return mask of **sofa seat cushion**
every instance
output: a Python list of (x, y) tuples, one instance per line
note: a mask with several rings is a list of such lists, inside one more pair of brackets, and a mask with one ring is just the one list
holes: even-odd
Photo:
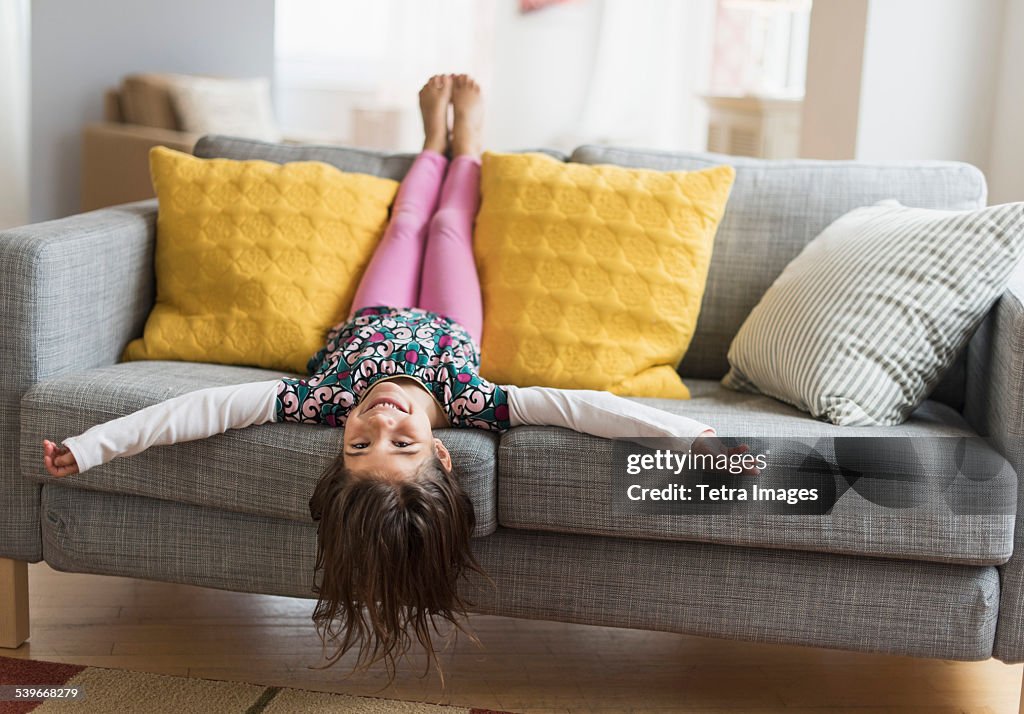
[[(691, 541), (972, 564), (1003, 564), (1011, 556), (1017, 480), (1011, 467), (979, 439), (958, 413), (940, 402), (927, 401), (902, 425), (883, 427), (841, 427), (812, 419), (793, 407), (764, 396), (727, 390), (714, 380), (690, 380), (692, 398), (688, 401), (645, 399), (636, 400), (713, 425), (721, 437), (742, 437), (757, 454), (758, 448), (790, 451), (771, 454), (770, 467), (756, 479), (760, 487), (794, 486), (792, 472), (811, 447), (819, 452), (828, 469), (836, 464), (836, 444), (849, 444), (853, 439), (834, 440), (838, 437), (879, 438), (905, 437), (926, 454), (930, 438), (948, 454), (953, 444), (969, 437), (972, 453), (999, 465), (988, 480), (971, 484), (984, 499), (972, 501), (976, 509), (952, 508), (939, 498), (924, 499), (925, 503), (887, 502), (876, 495), (888, 486), (885, 479), (862, 481), (855, 487), (839, 488), (831, 511), (818, 515), (753, 507), (720, 508), (702, 503), (669, 512), (653, 513), (654, 508), (623, 506), (624, 496), (612, 496), (627, 484), (621, 448), (632, 449), (630, 442), (616, 442), (553, 427), (517, 427), (502, 436), (499, 451), (498, 520), (502, 527), (673, 541)], [(937, 469), (925, 465), (914, 487), (943, 495), (942, 469)]]
[[(33, 385), (21, 401), (21, 461), (23, 475), (29, 479), (63, 487), (132, 494), (231, 511), (312, 523), (308, 504), (320, 474), (341, 449), (343, 431), (329, 426), (273, 423), (237, 429), (202, 440), (153, 447), (136, 456), (116, 458), (85, 473), (55, 480), (42, 465), (42, 439), (57, 441), (81, 433), (93, 425), (121, 417), (155, 403), (201, 388), (271, 379), (286, 374), (265, 369), (170, 361), (142, 361), (117, 364), (61, 376)], [(490, 432), (466, 429), (437, 430), (437, 435), (451, 452), (463, 486), (474, 505), (477, 518), (476, 536), (488, 535), (496, 528), (495, 486), (498, 437)]]

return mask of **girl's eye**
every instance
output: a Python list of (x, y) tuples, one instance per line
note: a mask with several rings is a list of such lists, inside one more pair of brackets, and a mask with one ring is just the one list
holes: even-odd
[(398, 441), (392, 443), (396, 446), (396, 447), (403, 448), (410, 445), (410, 442)]
[(353, 448), (358, 449), (363, 449), (367, 447), (369, 445), (365, 442), (360, 442), (362, 443), (356, 443), (352, 445)]

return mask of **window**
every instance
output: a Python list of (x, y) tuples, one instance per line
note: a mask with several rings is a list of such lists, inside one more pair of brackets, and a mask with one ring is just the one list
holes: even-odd
[(718, 0), (711, 91), (716, 94), (803, 97), (811, 0)]

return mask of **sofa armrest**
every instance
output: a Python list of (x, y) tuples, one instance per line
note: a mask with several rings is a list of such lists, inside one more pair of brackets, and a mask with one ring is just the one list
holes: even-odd
[(1018, 474), (1018, 492), (1013, 554), (1008, 562), (1001, 566), (1001, 594), (998, 621), (993, 655), (1006, 662), (1024, 662), (1024, 265), (1013, 274), (1006, 290), (972, 338), (968, 350), (966, 394), (964, 416), (976, 431), (987, 438), (1010, 462)]
[(1024, 398), (1024, 263), (1012, 274), (1006, 289), (979, 327), (968, 346), (967, 369), (967, 393), (965, 397), (964, 415), (973, 428), (980, 434), (991, 438), (1017, 469), (1024, 454), (1021, 450), (1024, 445)]
[(118, 362), (126, 342), (141, 335), (155, 296), (154, 260), (157, 204), (153, 199), (0, 232), (0, 322), (0, 461), (0, 556), (35, 562), (42, 558), (38, 515), (40, 484), (21, 478), (19, 459), (20, 398), (31, 385), (54, 376)]

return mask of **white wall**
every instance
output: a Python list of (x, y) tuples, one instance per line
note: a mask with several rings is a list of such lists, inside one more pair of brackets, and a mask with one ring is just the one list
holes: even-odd
[(990, 140), (1004, 5), (1004, 0), (871, 0), (868, 10), (857, 142), (857, 159), (942, 159), (961, 160), (985, 168), (989, 159)]
[(76, 213), (79, 207), (80, 131), (84, 123), (101, 120), (104, 90), (118, 85), (123, 75), (136, 72), (162, 72), (203, 73), (242, 77), (273, 76), (274, 36), (274, 0), (177, 0), (171, 3), (154, 0), (31, 0), (31, 97), (30, 220), (34, 222)]
[(850, 159), (856, 155), (858, 122), (868, 0), (845, 0), (841, 2), (818, 1), (812, 4), (805, 83), (805, 95), (802, 108), (800, 156), (823, 159)]
[(1024, 200), (1024, 112), (1024, 0), (1007, 0), (1000, 58), (1000, 69), (997, 81), (994, 116), (987, 175), (989, 186), (989, 200), (992, 204)]
[(0, 0), (0, 108), (0, 169), (0, 230), (26, 223), (28, 219), (28, 105), (29, 95), (28, 88), (29, 76), (28, 43), (29, 17), (28, 0)]
[(813, 7), (800, 155), (811, 158), (883, 160), (916, 159), (959, 160), (974, 164), (986, 172), (990, 203), (1024, 199), (1024, 89), (1024, 0), (818, 0)]

